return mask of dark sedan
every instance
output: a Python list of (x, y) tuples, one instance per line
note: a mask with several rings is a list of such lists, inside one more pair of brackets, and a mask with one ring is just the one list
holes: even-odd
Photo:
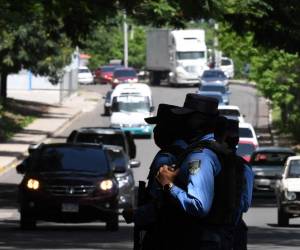
[(118, 229), (118, 183), (115, 177), (112, 164), (107, 153), (103, 147), (98, 145), (62, 144), (42, 144), (32, 152), (29, 158), (16, 168), (19, 173), (25, 174), (23, 179), (19, 186), (19, 199), (20, 223), (21, 229), (31, 229), (36, 227), (36, 222), (39, 220), (68, 223), (74, 223), (98, 221), (98, 220), (106, 222), (106, 228), (113, 231)]
[(258, 147), (252, 154), (250, 159), (250, 163), (255, 174), (254, 191), (269, 191), (273, 192), (275, 187), (276, 181), (281, 177), (278, 177), (282, 174), (285, 161), (290, 156), (296, 155), (292, 149), (283, 147)]

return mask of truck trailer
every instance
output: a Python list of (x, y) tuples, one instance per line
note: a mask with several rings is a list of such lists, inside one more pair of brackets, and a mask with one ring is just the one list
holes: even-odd
[(207, 49), (205, 41), (205, 31), (200, 29), (188, 30), (153, 29), (148, 31), (147, 36), (146, 67), (149, 72), (150, 80), (150, 85), (160, 85), (161, 80), (166, 80), (169, 84), (174, 86), (183, 85), (195, 85), (199, 83), (199, 80), (204, 70), (208, 69), (207, 60)]

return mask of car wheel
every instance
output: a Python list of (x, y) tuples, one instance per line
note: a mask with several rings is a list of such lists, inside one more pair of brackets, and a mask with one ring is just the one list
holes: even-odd
[(118, 215), (114, 215), (113, 217), (109, 219), (110, 220), (106, 222), (106, 230), (109, 231), (118, 231), (119, 227)]
[(282, 207), (279, 207), (278, 210), (278, 225), (281, 226), (288, 226), (289, 224), (289, 215), (286, 213), (284, 211)]
[(32, 214), (27, 211), (23, 208), (23, 210), (21, 207), (20, 216), (20, 228), (23, 230), (31, 230), (36, 228), (36, 220), (32, 215)]

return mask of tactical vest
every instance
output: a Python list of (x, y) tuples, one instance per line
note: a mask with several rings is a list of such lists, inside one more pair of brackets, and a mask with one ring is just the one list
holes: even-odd
[[(197, 217), (186, 214), (181, 208), (174, 206), (175, 203), (171, 204), (171, 200), (167, 198), (167, 203), (169, 203), (164, 210), (168, 213), (168, 217), (176, 218), (176, 223), (178, 222), (184, 226), (198, 226), (229, 225), (233, 225), (236, 219), (236, 215), (240, 205), (243, 182), (243, 166), (238, 158), (235, 154), (231, 152), (228, 148), (214, 141), (199, 141), (192, 144), (181, 154), (176, 165), (180, 167), (186, 156), (193, 152), (202, 150), (206, 148), (212, 150), (217, 156), (221, 165), (221, 172), (215, 177), (214, 186), (214, 196), (212, 205), (208, 215), (202, 218)], [(178, 186), (179, 186), (186, 191), (186, 186), (182, 186), (179, 182)]]

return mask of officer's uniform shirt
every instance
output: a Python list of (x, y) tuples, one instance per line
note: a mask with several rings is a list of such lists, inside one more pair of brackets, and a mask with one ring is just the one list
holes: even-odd
[[(140, 207), (135, 211), (134, 216), (134, 220), (135, 224), (140, 225), (146, 225), (152, 223), (156, 220), (156, 214), (157, 216), (155, 204), (152, 202)], [(151, 173), (157, 173), (159, 169), (162, 165), (166, 165), (170, 166), (176, 163), (177, 158), (170, 153), (163, 152), (159, 151), (154, 158), (151, 165), (150, 169)], [(152, 176), (148, 175), (148, 190), (152, 198), (156, 199), (158, 200), (162, 198), (162, 188), (155, 178), (155, 174)], [(183, 140), (175, 140), (174, 145), (178, 146), (184, 149), (188, 146)]]
[(244, 176), (245, 184), (241, 195), (241, 199), (240, 206), (237, 216), (236, 222), (238, 222), (241, 217), (242, 213), (243, 213), (247, 212), (252, 202), (253, 187), (254, 179), (254, 173), (248, 164), (244, 164)]
[[(214, 180), (221, 170), (221, 165), (215, 153), (209, 149), (206, 148), (201, 151), (193, 152), (189, 154), (181, 165), (179, 173), (174, 184), (170, 190), (170, 195), (179, 203), (181, 207), (186, 213), (196, 216), (203, 216), (207, 215), (211, 208), (214, 197)], [(209, 140), (214, 141), (214, 137), (213, 134), (207, 134), (199, 140)]]

